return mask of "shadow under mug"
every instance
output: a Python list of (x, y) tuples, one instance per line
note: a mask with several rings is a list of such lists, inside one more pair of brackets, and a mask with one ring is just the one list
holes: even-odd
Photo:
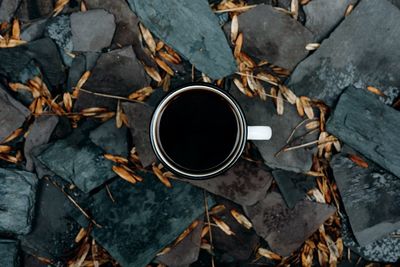
[(176, 90), (164, 97), (158, 105), (153, 113), (150, 125), (150, 140), (156, 156), (164, 166), (178, 176), (193, 179), (207, 179), (222, 173), (232, 167), (242, 154), (247, 140), (270, 140), (273, 132), (269, 126), (248, 126), (243, 112), (236, 100), (226, 92), (211, 84), (199, 83), (193, 83)]

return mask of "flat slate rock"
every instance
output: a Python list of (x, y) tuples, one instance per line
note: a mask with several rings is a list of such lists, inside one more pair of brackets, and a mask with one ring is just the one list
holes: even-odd
[(20, 261), (18, 253), (19, 253), (19, 245), (17, 241), (5, 239), (0, 239), (0, 266), (9, 267), (19, 267), (20, 265)]
[(339, 0), (335, 1), (325, 0), (314, 0), (303, 6), (304, 11), (307, 19), (305, 25), (314, 35), (317, 42), (319, 42), (327, 36), (344, 18), (345, 12), (347, 8), (350, 4), (355, 4), (358, 0)]
[(331, 133), (350, 146), (385, 169), (400, 177), (400, 116), (400, 112), (381, 103), (375, 95), (366, 90), (358, 89), (354, 87), (348, 87), (341, 96), (332, 115), (327, 123), (327, 131)]
[(43, 164), (53, 172), (64, 179), (73, 182), (78, 188), (87, 193), (104, 183), (106, 181), (116, 176), (112, 169), (112, 162), (104, 158), (104, 150), (97, 146), (84, 135), (77, 132), (64, 139), (59, 140), (52, 144), (37, 157), (40, 161)]
[(131, 132), (133, 143), (136, 148), (138, 155), (143, 167), (146, 167), (157, 161), (157, 159), (155, 155), (151, 144), (149, 131), (152, 113), (154, 108), (146, 104), (136, 103), (123, 103), (122, 105), (124, 113), (125, 113), (128, 119), (128, 125)]
[[(299, 22), (293, 19), (289, 16), (273, 8), (272, 6), (262, 4), (242, 14), (238, 17), (239, 25), (239, 31), (243, 33), (243, 51), (253, 57), (259, 60), (266, 60), (275, 65), (291, 70), (304, 58), (309, 54), (305, 48), (307, 44), (313, 42), (313, 34)], [(226, 33), (230, 34), (230, 22), (224, 27)]]
[(73, 13), (70, 17), (71, 21), (72, 39), (74, 51), (88, 52), (89, 51), (94, 52), (110, 46), (116, 27), (114, 15), (111, 14), (104, 10), (100, 9), (94, 10), (89, 10), (85, 12), (81, 12)]
[(348, 149), (343, 153), (334, 156), (331, 162), (333, 173), (347, 214), (350, 222), (352, 231), (357, 241), (360, 246), (365, 246), (388, 235), (393, 232), (400, 229), (400, 200), (399, 196), (400, 184), (400, 179), (384, 170), (367, 160), (368, 164), (368, 168), (361, 167), (348, 158), (348, 154), (359, 155), (352, 150)]
[(191, 180), (187, 179), (186, 181), (194, 185), (202, 188), (214, 194), (221, 196), (241, 205), (252, 205), (261, 200), (264, 199), (271, 184), (273, 179), (271, 173), (267, 171), (264, 167), (259, 164), (240, 159), (237, 163), (226, 172), (218, 176), (211, 179), (201, 180)]
[[(269, 125), (272, 129), (272, 138), (268, 141), (252, 141), (257, 147), (264, 160), (265, 164), (270, 167), (283, 169), (288, 171), (301, 172), (306, 172), (310, 170), (312, 163), (312, 156), (315, 150), (314, 148), (310, 149), (298, 149), (281, 153), (277, 156), (275, 156), (281, 149), (287, 145), (286, 141), (295, 127), (303, 120), (297, 113), (296, 107), (285, 102), (283, 115), (277, 115), (276, 109), (272, 101), (263, 101), (258, 98), (250, 98), (244, 95), (232, 84), (230, 92), (239, 103), (245, 115), (248, 124), (253, 126), (262, 125)], [(317, 140), (317, 135), (310, 135), (301, 142)], [(295, 138), (303, 134), (305, 130), (301, 127), (296, 131)]]
[(22, 0), (17, 12), (16, 17), (17, 17), (22, 21), (27, 21), (35, 19), (44, 17), (49, 15), (53, 12), (54, 8), (54, 1), (52, 0)]
[(297, 173), (281, 170), (273, 170), (272, 174), (286, 203), (289, 208), (294, 208), (297, 202), (301, 200), (304, 200), (308, 191), (316, 187), (315, 177), (305, 175), (301, 173)]
[(103, 149), (107, 153), (120, 156), (127, 157), (128, 155), (128, 129), (124, 126), (117, 128), (115, 119), (111, 119), (100, 126), (91, 132), (89, 136), (91, 141), (95, 144)]
[[(102, 54), (97, 61), (96, 66), (93, 68), (92, 73), (88, 80), (83, 87), (90, 91), (126, 97), (133, 92), (150, 84), (150, 78), (145, 74), (143, 66), (136, 57), (131, 46), (120, 49), (114, 50), (110, 52)], [(117, 106), (118, 100), (97, 96), (81, 91), (78, 99), (75, 105), (75, 110), (79, 111), (85, 108), (94, 107), (104, 107), (115, 111)]]
[(236, 71), (236, 65), (230, 48), (222, 30), (221, 29), (217, 18), (210, 8), (206, 0), (195, 1), (173, 0), (167, 2), (162, 0), (149, 1), (143, 0), (127, 0), (132, 9), (138, 16), (145, 26), (158, 37), (173, 48), (184, 57), (188, 59), (195, 67), (208, 76), (214, 79), (218, 79), (230, 75)]
[(201, 233), (204, 225), (202, 217), (198, 224), (186, 237), (169, 251), (165, 254), (156, 257), (155, 261), (163, 264), (167, 266), (174, 267), (188, 266), (197, 260), (199, 255), (201, 242)]
[(68, 92), (72, 92), (73, 91), (73, 87), (75, 87), (82, 76), (85, 72), (86, 71), (91, 71), (94, 67), (96, 64), (97, 60), (101, 54), (102, 53), (96, 52), (86, 52), (78, 55), (74, 58), (71, 64), (68, 74), (67, 88)]
[(24, 149), (24, 153), (26, 161), (26, 165), (25, 166), (28, 171), (34, 171), (34, 165), (31, 153), (32, 149), (38, 146), (43, 145), (48, 143), (52, 134), (52, 133), (56, 126), (59, 120), (57, 116), (38, 116), (35, 120), (29, 130), (29, 134), (25, 138)]
[[(94, 227), (91, 234), (99, 244), (103, 247), (123, 266), (145, 267), (151, 261), (160, 250), (172, 242), (195, 220), (204, 212), (203, 191), (183, 182), (172, 181), (172, 188), (165, 187), (154, 175), (147, 173), (138, 173), (145, 181), (133, 185), (119, 178), (108, 186), (115, 200), (113, 203), (106, 189), (101, 190), (88, 200), (88, 205), (81, 204), (91, 213), (92, 217), (102, 228)], [(83, 226), (87, 226), (88, 222), (79, 210), (73, 207), (70, 214)], [(209, 201), (209, 205), (213, 206), (213, 201)]]
[(22, 126), (26, 118), (30, 115), (30, 111), (24, 106), (20, 103), (12, 98), (5, 90), (0, 83), (0, 126), (1, 124), (0, 131), (0, 142), (10, 135), (13, 131)]
[(272, 250), (280, 255), (285, 256), (289, 255), (301, 246), (301, 244), (317, 230), (336, 210), (334, 207), (324, 204), (304, 200), (297, 203), (294, 209), (288, 209), (283, 199), (279, 193), (272, 192), (263, 200), (252, 206), (245, 207), (246, 212), (253, 224), (254, 228), (259, 235), (267, 241)]
[(74, 242), (75, 237), (81, 228), (73, 219), (69, 217), (64, 206), (69, 201), (65, 195), (49, 181), (45, 179), (41, 179), (39, 183), (37, 205), (36, 217), (30, 234), (20, 237), (21, 245), (23, 249), (38, 257), (47, 258), (55, 262), (64, 260), (72, 255), (78, 244)]
[(29, 42), (38, 39), (42, 37), (45, 31), (48, 20), (47, 18), (43, 18), (45, 19), (41, 19), (34, 21), (31, 22), (22, 28), (21, 35), (21, 40), (23, 40)]
[(329, 105), (333, 105), (342, 91), (349, 86), (353, 85), (358, 88), (365, 88), (370, 85), (380, 89), (387, 97), (384, 102), (390, 104), (399, 92), (400, 80), (399, 74), (400, 68), (398, 62), (400, 58), (400, 26), (400, 10), (396, 8), (386, 0), (362, 0), (353, 11), (331, 34), (312, 55), (299, 64), (291, 76), (288, 86), (293, 89), (297, 95), (305, 95), (322, 100)]
[(38, 181), (35, 175), (29, 172), (0, 168), (0, 177), (2, 182), (0, 184), (0, 233), (27, 234), (31, 231), (31, 226), (34, 214), (36, 195), (36, 190)]
[(3, 0), (1, 1), (0, 2), (0, 22), (10, 22), (14, 15), (21, 1), (22, 0)]

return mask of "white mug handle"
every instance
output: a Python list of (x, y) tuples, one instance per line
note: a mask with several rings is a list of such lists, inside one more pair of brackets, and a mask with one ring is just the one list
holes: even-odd
[(247, 126), (247, 130), (248, 134), (247, 136), (247, 140), (270, 140), (272, 136), (272, 131), (271, 127), (267, 126)]

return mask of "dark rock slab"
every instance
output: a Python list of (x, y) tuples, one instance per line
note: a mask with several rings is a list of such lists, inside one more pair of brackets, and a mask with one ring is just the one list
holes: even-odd
[(350, 222), (352, 231), (360, 246), (365, 246), (388, 235), (393, 232), (400, 229), (400, 201), (398, 193), (400, 189), (400, 179), (368, 161), (368, 168), (363, 168), (356, 164), (347, 157), (348, 154), (358, 154), (352, 150), (346, 149), (343, 154), (335, 155), (331, 163), (332, 170), (347, 214)]
[(212, 193), (229, 199), (241, 205), (252, 205), (265, 198), (267, 191), (271, 185), (272, 181), (272, 176), (265, 168), (259, 164), (240, 159), (233, 167), (223, 174), (211, 179), (203, 180), (186, 180), (192, 184), (198, 186)]
[(9, 267), (19, 267), (20, 265), (20, 261), (18, 253), (19, 253), (19, 245), (17, 241), (5, 239), (0, 239), (0, 266)]
[(375, 95), (366, 90), (358, 89), (354, 87), (348, 87), (341, 96), (335, 109), (327, 124), (327, 131), (333, 134), (344, 142), (387, 170), (400, 177), (400, 142), (400, 130), (399, 126), (400, 120), (400, 112), (381, 103)]
[(398, 0), (389, 0), (389, 2), (390, 2), (397, 7), (400, 8), (400, 1)]
[(54, 8), (54, 1), (52, 0), (22, 0), (17, 12), (16, 17), (23, 21), (27, 21), (35, 19), (44, 17), (49, 15), (53, 12)]
[(0, 3), (0, 22), (10, 22), (10, 21), (13, 17), (21, 1), (22, 0), (2, 0)]
[(87, 53), (82, 53), (76, 56), (73, 60), (71, 64), (71, 66), (68, 73), (67, 90), (72, 93), (73, 87), (75, 87), (82, 76), (85, 72), (86, 71), (91, 71), (94, 67), (96, 64), (97, 60), (100, 55), (100, 53), (94, 52), (85, 52)]
[(24, 106), (10, 96), (0, 84), (0, 126), (1, 124), (0, 131), (0, 142), (10, 135), (13, 131), (22, 126), (26, 118), (30, 115), (30, 111)]
[[(90, 91), (126, 97), (133, 92), (150, 84), (150, 81), (147, 75), (145, 74), (144, 69), (134, 54), (132, 47), (127, 47), (120, 49), (103, 54), (99, 57), (90, 77), (83, 87)], [(105, 107), (111, 110), (116, 110), (118, 100), (98, 96), (80, 91), (79, 97), (74, 108), (78, 111), (85, 108), (92, 107)]]
[(115, 30), (115, 20), (114, 16), (106, 11), (101, 9), (91, 10), (84, 12), (73, 13), (70, 17), (71, 21), (72, 39), (74, 51), (90, 51), (94, 52), (110, 46)]
[(305, 26), (314, 34), (316, 41), (320, 41), (326, 37), (344, 18), (345, 12), (349, 4), (354, 4), (358, 0), (340, 0), (336, 1), (322, 0), (316, 0), (310, 2), (303, 7), (307, 18)]
[(128, 133), (128, 129), (124, 126), (118, 129), (116, 126), (116, 122), (115, 119), (111, 119), (100, 126), (91, 132), (89, 136), (92, 142), (103, 149), (107, 153), (115, 155), (118, 155), (126, 157), (128, 154), (128, 139), (127, 141)]
[[(289, 16), (275, 9), (269, 5), (258, 5), (258, 6), (242, 14), (238, 17), (239, 23), (239, 31), (243, 33), (244, 40), (242, 50), (251, 56), (259, 60), (266, 60), (275, 65), (291, 70), (304, 58), (307, 56), (308, 52), (305, 48), (306, 44), (313, 42), (313, 34), (299, 22), (293, 19)], [(230, 22), (224, 27), (226, 33), (230, 33)]]
[(197, 226), (191, 231), (191, 233), (175, 246), (168, 253), (158, 256), (156, 259), (156, 261), (166, 265), (167, 266), (175, 267), (182, 266), (188, 266), (193, 262), (197, 261), (199, 255), (201, 242), (201, 233), (204, 225), (202, 217), (201, 220)]
[(272, 192), (263, 200), (252, 206), (245, 207), (246, 212), (253, 224), (254, 228), (258, 234), (266, 240), (273, 251), (283, 256), (287, 256), (301, 246), (301, 244), (319, 228), (336, 210), (334, 207), (324, 204), (304, 200), (297, 203), (294, 209), (288, 209), (283, 199), (279, 193)]
[(149, 131), (153, 107), (146, 104), (136, 103), (123, 103), (123, 112), (127, 115), (128, 121), (128, 125), (130, 129), (132, 137), (133, 144), (135, 145), (138, 155), (143, 166), (146, 167), (150, 165), (157, 160), (152, 148), (151, 144)]
[(57, 141), (51, 145), (38, 156), (38, 159), (48, 168), (56, 174), (66, 180), (71, 181), (86, 193), (99, 186), (109, 179), (113, 178), (115, 174), (112, 170), (112, 162), (104, 158), (104, 152), (101, 148), (97, 146), (84, 135), (76, 133), (64, 139)]
[[(146, 266), (160, 250), (170, 243), (204, 212), (204, 206), (203, 191), (183, 182), (173, 181), (173, 188), (167, 188), (153, 175), (149, 173), (140, 173), (144, 181), (133, 185), (121, 179), (117, 180), (109, 185), (110, 190), (114, 197), (115, 203), (111, 201), (106, 189), (101, 190), (88, 200), (87, 210), (89, 210), (96, 221), (102, 228), (95, 227), (92, 232), (94, 238), (103, 247), (123, 266)], [(72, 209), (72, 215), (84, 227), (88, 222), (78, 210)], [(214, 201), (209, 201), (211, 207)]]
[(27, 234), (31, 231), (31, 224), (33, 219), (35, 206), (36, 194), (36, 189), (38, 181), (36, 177), (33, 173), (22, 171), (7, 169), (0, 169), (0, 177), (2, 182), (0, 184), (0, 233)]
[(137, 0), (129, 0), (128, 3), (144, 24), (153, 33), (190, 61), (198, 69), (213, 79), (218, 79), (231, 74), (236, 71), (236, 65), (231, 50), (225, 37), (219, 25), (218, 20), (211, 10), (207, 1), (195, 1), (175, 0), (167, 2), (160, 0), (153, 1)]
[(33, 171), (34, 165), (31, 153), (32, 149), (38, 146), (43, 145), (49, 142), (52, 133), (56, 126), (58, 122), (58, 117), (54, 116), (40, 116), (35, 119), (35, 121), (31, 127), (28, 136), (24, 137), (26, 138), (24, 145), (24, 153), (26, 161), (26, 165), (25, 166), (28, 171)]
[(43, 19), (35, 20), (24, 26), (21, 32), (21, 40), (23, 40), (29, 42), (38, 39), (42, 37), (45, 31), (46, 25), (48, 20), (49, 19), (45, 18)]
[(71, 256), (78, 245), (74, 241), (75, 237), (79, 231), (80, 227), (74, 220), (67, 215), (67, 212), (64, 206), (69, 201), (65, 195), (49, 181), (45, 179), (41, 179), (39, 184), (38, 193), (36, 218), (35, 218), (31, 234), (20, 237), (22, 248), (26, 251), (36, 256), (50, 259), (54, 262), (62, 261)]
[(315, 177), (305, 175), (305, 174), (286, 171), (280, 170), (274, 170), (272, 174), (287, 205), (291, 209), (295, 207), (296, 203), (301, 200), (305, 199), (307, 192), (312, 189), (316, 187)]
[[(278, 168), (290, 171), (299, 172), (306, 172), (310, 170), (312, 163), (312, 155), (316, 149), (298, 149), (282, 153), (277, 156), (275, 156), (286, 144), (288, 138), (293, 130), (303, 119), (298, 115), (295, 107), (287, 103), (284, 104), (284, 115), (277, 115), (276, 109), (272, 101), (263, 101), (258, 98), (250, 98), (244, 95), (232, 84), (230, 92), (239, 103), (243, 110), (248, 124), (251, 125), (269, 125), (272, 129), (272, 138), (268, 141), (253, 141), (264, 159), (266, 165), (272, 168)], [(317, 135), (308, 135), (302, 142), (317, 140)], [(295, 138), (305, 133), (301, 126), (300, 129), (296, 131)]]
[(312, 55), (297, 66), (290, 79), (289, 85), (297, 95), (305, 95), (325, 101), (329, 105), (333, 105), (340, 94), (348, 85), (353, 85), (358, 88), (365, 88), (370, 85), (380, 89), (388, 96), (384, 102), (390, 104), (399, 92), (400, 78), (397, 74), (400, 70), (397, 63), (400, 57), (400, 40), (399, 35), (400, 11), (387, 1), (375, 0), (362, 0), (349, 16), (341, 23)]

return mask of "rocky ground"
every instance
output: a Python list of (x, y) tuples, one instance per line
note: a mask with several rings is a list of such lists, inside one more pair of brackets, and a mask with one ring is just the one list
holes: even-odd
[[(400, 258), (400, 8), (399, 0), (168, 0), (0, 0), (0, 266), (12, 267), (71, 266), (156, 266), (160, 267), (209, 266), (398, 266)], [(177, 87), (192, 81), (210, 82), (229, 92), (238, 100), (250, 125), (271, 125), (274, 134), (271, 140), (249, 142), (242, 157), (232, 169), (214, 179), (195, 181), (176, 177), (156, 161), (149, 142), (148, 128), (152, 111), (163, 96)]]

